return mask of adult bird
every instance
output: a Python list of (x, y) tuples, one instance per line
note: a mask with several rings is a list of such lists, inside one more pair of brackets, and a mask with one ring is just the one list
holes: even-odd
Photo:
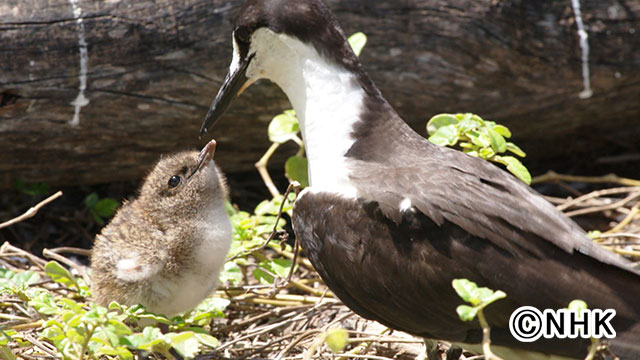
[(512, 311), (524, 305), (553, 309), (565, 308), (572, 299), (584, 299), (590, 308), (614, 309), (618, 312), (612, 322), (617, 335), (610, 349), (621, 358), (640, 358), (640, 277), (624, 260), (592, 243), (578, 226), (522, 182), (488, 162), (431, 143), (411, 129), (384, 98), (354, 54), (330, 9), (321, 0), (248, 0), (241, 9), (232, 34), (233, 56), (229, 71), (200, 129), (204, 133), (225, 111), (234, 97), (260, 77), (276, 83), (287, 95), (298, 116), (308, 159), (310, 185), (295, 202), (293, 228), (308, 257), (329, 287), (349, 307), (362, 316), (415, 335), (467, 344), (479, 344), (483, 333), (477, 322), (461, 322), (455, 310), (462, 302), (452, 288), (451, 280), (464, 277), (489, 288), (504, 290), (508, 296), (485, 309), (495, 352), (500, 353), (502, 347), (523, 360), (526, 354), (546, 358), (550, 355), (583, 358), (588, 349), (589, 339), (543, 339), (530, 343), (519, 342), (510, 334), (508, 323)]

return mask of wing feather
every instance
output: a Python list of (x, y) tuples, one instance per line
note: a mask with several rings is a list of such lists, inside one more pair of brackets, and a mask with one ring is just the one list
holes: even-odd
[(363, 198), (378, 202), (384, 214), (398, 224), (401, 218), (400, 203), (408, 197), (414, 207), (438, 224), (449, 220), (474, 236), (490, 241), (513, 254), (523, 251), (539, 257), (544, 255), (534, 238), (544, 239), (570, 254), (576, 251), (608, 264), (619, 266), (632, 271), (628, 261), (617, 255), (603, 249), (589, 239), (581, 228), (528, 186), (507, 172), (486, 161), (469, 156), (461, 152), (431, 144), (424, 140), (424, 151), (417, 152), (432, 155), (424, 158), (405, 158), (401, 165), (372, 164), (365, 161), (351, 159), (349, 165), (352, 171), (350, 177)]

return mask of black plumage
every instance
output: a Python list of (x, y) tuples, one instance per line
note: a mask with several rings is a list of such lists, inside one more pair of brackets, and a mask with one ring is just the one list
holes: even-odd
[[(450, 286), (453, 279), (466, 278), (484, 286), (505, 291), (508, 297), (486, 308), (487, 319), (492, 328), (492, 340), (494, 344), (582, 358), (587, 352), (589, 340), (541, 339), (533, 343), (521, 343), (511, 336), (508, 326), (509, 315), (518, 307), (526, 305), (554, 309), (564, 308), (573, 299), (583, 299), (593, 308), (618, 310), (613, 325), (619, 335), (612, 345), (615, 354), (633, 360), (640, 352), (640, 348), (636, 342), (640, 333), (640, 307), (637, 296), (640, 292), (638, 277), (616, 256), (583, 239), (585, 234), (573, 223), (526, 187), (500, 184), (501, 180), (519, 182), (509, 176), (500, 175), (483, 183), (481, 174), (464, 173), (459, 176), (450, 176), (460, 162), (435, 164), (427, 159), (421, 165), (432, 165), (432, 177), (420, 180), (420, 168), (386, 167), (388, 182), (378, 180), (368, 188), (375, 190), (373, 198), (385, 201), (393, 216), (385, 215), (382, 204), (376, 201), (353, 201), (333, 194), (306, 192), (295, 204), (293, 221), (296, 235), (314, 266), (332, 290), (352, 309), (364, 317), (376, 320), (390, 327), (421, 336), (465, 343), (479, 343), (483, 337), (478, 322), (461, 322), (456, 313), (456, 307), (463, 303)], [(429, 184), (426, 198), (415, 199), (430, 211), (423, 212), (415, 206), (402, 213), (390, 203), (411, 188), (396, 185), (392, 178), (420, 189), (428, 184), (447, 182), (449, 186), (435, 188)], [(360, 174), (364, 183), (370, 174), (366, 169), (377, 167), (371, 164)], [(488, 174), (502, 171), (487, 163)], [(520, 197), (515, 197), (510, 191), (524, 191)], [(471, 200), (469, 194), (472, 189), (477, 196)], [(531, 201), (539, 203), (542, 207), (526, 204)], [(538, 223), (526, 219), (546, 219)], [(523, 201), (514, 207), (510, 201)], [(429, 190), (434, 190), (438, 193), (431, 197)]]

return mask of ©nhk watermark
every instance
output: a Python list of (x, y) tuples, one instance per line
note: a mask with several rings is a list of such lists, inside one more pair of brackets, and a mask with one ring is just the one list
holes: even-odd
[(532, 306), (524, 306), (517, 309), (510, 315), (509, 326), (511, 334), (518, 340), (522, 342), (533, 342), (537, 340), (541, 337), (548, 338), (576, 338), (580, 337), (585, 338), (615, 338), (616, 333), (610, 322), (616, 314), (615, 309), (586, 309), (580, 310), (560, 309), (556, 310), (546, 309), (542, 311)]

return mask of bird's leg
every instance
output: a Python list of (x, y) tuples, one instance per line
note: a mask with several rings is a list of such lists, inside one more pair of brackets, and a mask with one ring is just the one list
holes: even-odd
[(460, 359), (463, 352), (463, 350), (461, 347), (452, 344), (448, 350), (446, 352), (446, 360), (458, 360)]
[(439, 360), (438, 351), (438, 347), (437, 340), (425, 338), (423, 338), (424, 344), (424, 351), (416, 357), (416, 360)]

